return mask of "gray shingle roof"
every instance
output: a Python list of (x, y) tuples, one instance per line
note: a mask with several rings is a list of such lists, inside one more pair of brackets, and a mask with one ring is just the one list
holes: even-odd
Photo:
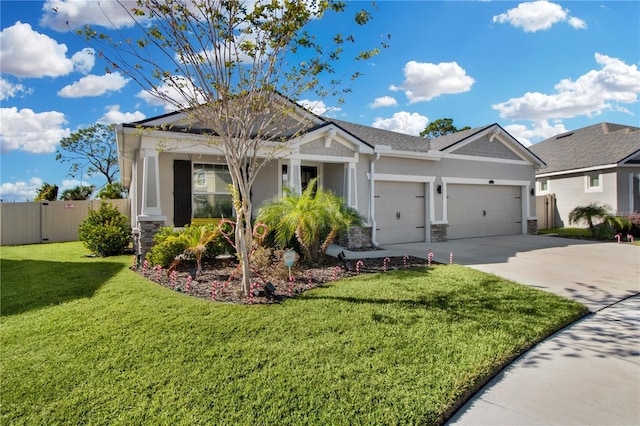
[(333, 118), (323, 117), (325, 121), (333, 123), (360, 140), (373, 147), (376, 145), (386, 145), (395, 150), (418, 152), (425, 152), (429, 151), (430, 147), (429, 141), (420, 137), (405, 134), (376, 128), (334, 119)]
[(583, 168), (619, 163), (640, 150), (640, 128), (604, 122), (557, 135), (529, 147), (529, 150), (539, 157), (546, 163), (547, 167), (537, 171), (541, 173), (548, 173), (572, 170)]

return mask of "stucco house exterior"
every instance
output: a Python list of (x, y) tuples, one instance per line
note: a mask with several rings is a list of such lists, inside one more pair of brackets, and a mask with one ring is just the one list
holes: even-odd
[(546, 167), (536, 169), (536, 193), (541, 196), (554, 194), (555, 198), (554, 218), (552, 222), (554, 227), (565, 227), (572, 226), (568, 219), (570, 211), (579, 206), (584, 206), (594, 202), (608, 205), (615, 213), (640, 212), (640, 128), (603, 122), (594, 125), (563, 133), (533, 145), (529, 149), (546, 163)]
[[(252, 190), (252, 202), (255, 207), (282, 191), (285, 186), (301, 189), (314, 177), (318, 177), (319, 184), (341, 196), (364, 217), (372, 242), (377, 245), (410, 242), (431, 241), (492, 235), (537, 233), (534, 196), (534, 171), (545, 164), (496, 123), (430, 140), (306, 113), (310, 117), (303, 131), (287, 142), (287, 151), (264, 166)], [(230, 180), (223, 155), (218, 148), (207, 143), (201, 135), (203, 129), (191, 128), (187, 131), (181, 126), (187, 118), (185, 112), (176, 112), (137, 122), (117, 125), (116, 132), (122, 183), (130, 193), (132, 226), (141, 230), (143, 240), (149, 241), (152, 234), (161, 226), (180, 226), (209, 217), (229, 217), (232, 213), (227, 187)]]

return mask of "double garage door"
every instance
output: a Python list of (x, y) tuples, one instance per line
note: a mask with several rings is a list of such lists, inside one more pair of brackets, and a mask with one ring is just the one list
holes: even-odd
[(447, 188), (447, 213), (449, 226), (447, 231), (448, 239), (518, 234), (522, 234), (522, 209), (521, 188), (516, 186), (473, 185), (451, 184)]
[[(474, 237), (522, 234), (522, 209), (521, 188), (517, 186), (507, 186), (448, 184), (447, 189), (447, 212), (448, 224), (447, 235), (448, 239), (470, 238)], [(376, 240), (381, 244), (420, 242), (426, 240), (429, 222), (426, 215), (427, 209), (425, 183), (377, 181), (376, 185), (375, 204), (376, 230)]]

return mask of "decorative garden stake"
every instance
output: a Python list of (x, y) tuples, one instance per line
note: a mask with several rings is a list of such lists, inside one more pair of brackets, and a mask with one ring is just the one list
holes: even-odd
[(218, 281), (214, 281), (212, 284), (211, 291), (211, 297), (213, 301), (217, 300), (217, 295)]
[(156, 265), (155, 269), (156, 273), (155, 277), (156, 281), (160, 282), (161, 278), (162, 266), (160, 265)]
[(634, 239), (632, 234), (627, 234), (627, 241), (631, 243), (633, 243)]
[(388, 264), (390, 260), (390, 258), (389, 257), (385, 257), (383, 261), (383, 271), (386, 272), (387, 272), (388, 268)]
[(288, 269), (289, 273), (289, 277), (291, 280), (292, 276), (291, 273), (291, 269), (295, 262), (297, 255), (297, 253), (293, 250), (287, 250), (283, 255), (283, 260)]
[(313, 272), (309, 271), (308, 278), (308, 284), (307, 289), (311, 289), (312, 287), (312, 273)]
[(174, 270), (171, 274), (170, 281), (171, 289), (174, 290), (176, 285), (177, 273), (178, 272)]
[(292, 275), (289, 279), (289, 296), (291, 297), (293, 294), (293, 284), (295, 279)]
[(404, 255), (403, 258), (403, 269), (407, 269), (407, 267), (408, 255)]
[(617, 235), (616, 233), (617, 243), (619, 244), (621, 240), (621, 235), (619, 232)]
[(451, 251), (450, 254), (449, 264), (453, 264), (453, 254)]
[(143, 263), (142, 272), (143, 275), (146, 275), (146, 273), (148, 266), (148, 262), (146, 259)]
[(132, 266), (131, 266), (133, 270), (137, 270), (138, 268), (137, 255), (133, 255), (133, 257)]
[(365, 263), (361, 260), (358, 260), (356, 263), (356, 274), (359, 275), (360, 275), (361, 268), (364, 264)]
[(337, 280), (337, 276), (339, 269), (340, 271), (340, 266), (335, 266), (333, 269), (332, 277), (332, 281), (336, 281)]
[(191, 276), (191, 275), (187, 277), (186, 285), (185, 289), (185, 293), (188, 294), (190, 293), (191, 285), (193, 280)]

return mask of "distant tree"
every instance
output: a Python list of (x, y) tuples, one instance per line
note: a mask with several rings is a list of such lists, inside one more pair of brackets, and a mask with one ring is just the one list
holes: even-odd
[(59, 189), (57, 185), (53, 184), (44, 183), (37, 191), (38, 193), (34, 200), (35, 201), (55, 201), (58, 196), (58, 191)]
[(459, 129), (453, 125), (453, 119), (449, 118), (441, 118), (443, 119), (438, 119), (428, 124), (425, 128), (420, 134), (421, 137), (429, 139), (433, 139), (441, 136), (450, 134), (458, 132), (464, 130), (470, 129), (469, 125)]
[(70, 162), (69, 176), (75, 177), (79, 173), (85, 173), (89, 176), (100, 175), (104, 177), (108, 184), (114, 183), (119, 171), (115, 133), (113, 125), (94, 124), (87, 128), (82, 129), (61, 140), (59, 148), (56, 152), (56, 160), (65, 163)]
[(65, 190), (62, 194), (60, 198), (62, 200), (68, 201), (73, 200), (88, 200), (95, 189), (94, 185), (87, 186), (83, 186), (79, 185), (71, 189)]
[(125, 198), (125, 191), (120, 182), (116, 182), (112, 183), (108, 183), (99, 190), (97, 194), (97, 198), (104, 200), (109, 199), (121, 199)]

